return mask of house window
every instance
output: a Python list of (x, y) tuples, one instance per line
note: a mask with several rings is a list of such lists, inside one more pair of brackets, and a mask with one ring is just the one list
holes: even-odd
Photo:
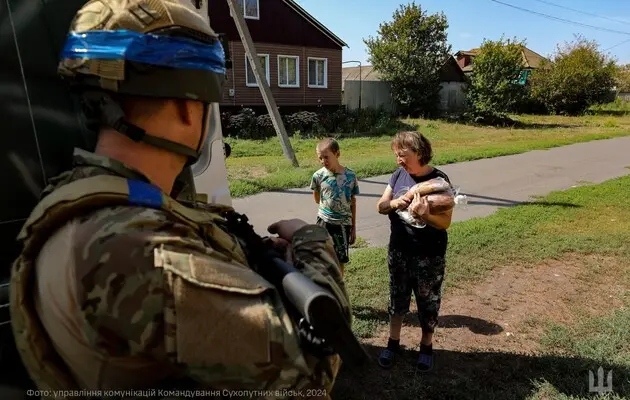
[[(259, 86), (258, 85), (250, 62), (246, 54), (245, 58), (246, 68), (246, 85), (248, 86), (255, 87)], [(268, 85), (270, 81), (269, 54), (267, 54), (258, 54), (258, 56), (268, 83)]]
[(308, 83), (309, 87), (327, 88), (327, 58), (308, 58)]
[(283, 87), (299, 87), (299, 56), (278, 55), (278, 86)]
[(236, 2), (238, 7), (243, 11), (243, 14), (246, 19), (259, 19), (259, 0), (237, 0)]

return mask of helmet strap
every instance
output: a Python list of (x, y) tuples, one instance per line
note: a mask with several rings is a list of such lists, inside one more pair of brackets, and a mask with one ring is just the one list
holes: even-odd
[(204, 134), (208, 131), (209, 125), (209, 117), (208, 117), (210, 110), (210, 104), (204, 104), (202, 122), (203, 120), (202, 130), (199, 136), (199, 141), (197, 145), (196, 157), (194, 159), (189, 157), (186, 167), (191, 166), (197, 162), (203, 151), (203, 146), (205, 142), (208, 138), (206, 137), (204, 141)]
[[(203, 134), (201, 137), (196, 151), (182, 144), (149, 134), (143, 129), (126, 120), (122, 108), (108, 94), (101, 94), (100, 99), (99, 106), (102, 118), (104, 123), (133, 140), (137, 142), (141, 142), (187, 157), (188, 161), (187, 165), (194, 163), (199, 158), (202, 142)], [(204, 117), (207, 112), (205, 110)]]

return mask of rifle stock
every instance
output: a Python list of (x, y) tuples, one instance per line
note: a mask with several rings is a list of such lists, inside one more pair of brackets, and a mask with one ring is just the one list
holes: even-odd
[(315, 283), (305, 275), (283, 259), (272, 249), (265, 245), (261, 237), (255, 233), (252, 226), (248, 224), (246, 215), (233, 215), (227, 218), (229, 227), (240, 233), (249, 248), (248, 257), (254, 259), (259, 268), (258, 272), (278, 289), (281, 290), (282, 294), (294, 311), (308, 323), (316, 335), (324, 339), (341, 358), (344, 362), (354, 366), (360, 366), (368, 360), (369, 356), (354, 334), (337, 299), (325, 288)]

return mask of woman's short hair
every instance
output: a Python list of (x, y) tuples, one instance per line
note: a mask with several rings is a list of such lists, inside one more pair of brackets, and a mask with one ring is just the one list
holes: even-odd
[(405, 149), (410, 150), (418, 154), (418, 158), (421, 165), (426, 165), (432, 160), (433, 154), (431, 143), (426, 137), (419, 132), (415, 131), (403, 131), (397, 133), (392, 140), (392, 149)]

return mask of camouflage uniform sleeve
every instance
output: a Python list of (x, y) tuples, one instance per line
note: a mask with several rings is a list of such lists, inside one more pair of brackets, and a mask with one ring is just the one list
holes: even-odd
[(351, 321), (351, 310), (349, 298), (346, 289), (344, 281), (341, 275), (339, 262), (334, 249), (332, 240), (326, 229), (317, 225), (308, 225), (295, 232), (292, 242), (292, 254), (295, 265), (303, 273), (310, 278), (321, 285), (329, 289), (333, 295), (337, 298), (349, 322)]

